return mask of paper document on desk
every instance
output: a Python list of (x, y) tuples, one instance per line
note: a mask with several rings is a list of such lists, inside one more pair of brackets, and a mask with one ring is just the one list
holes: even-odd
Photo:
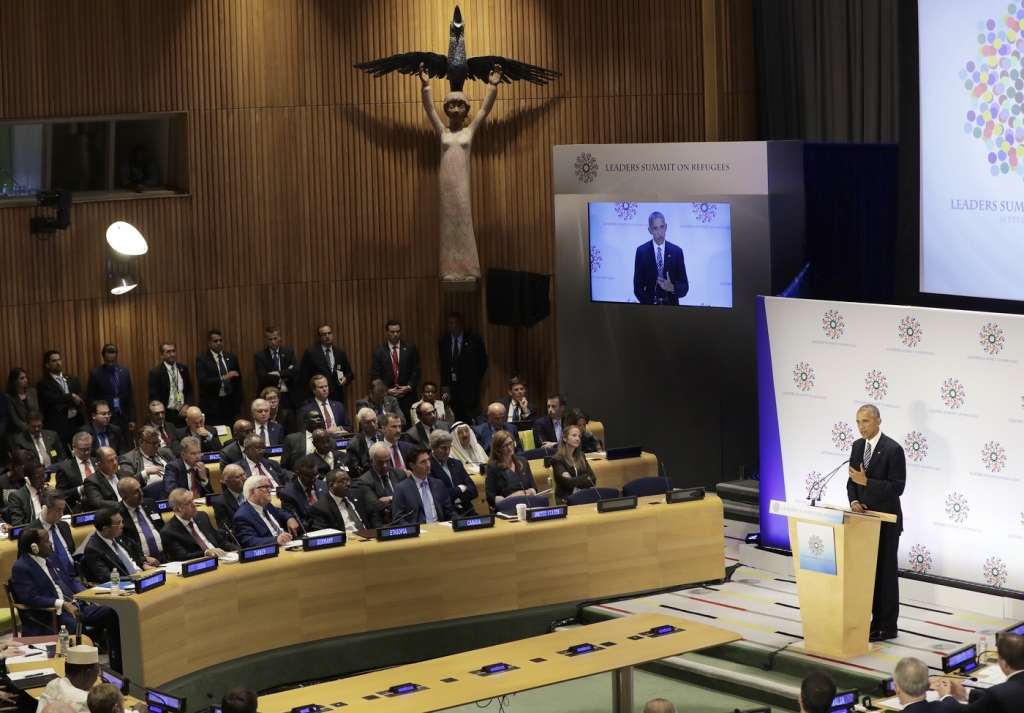
[(553, 491), (554, 490), (550, 488), (548, 489), (543, 491), (536, 494), (538, 496), (546, 496), (550, 495)]
[(178, 575), (181, 575), (182, 571), (182, 562), (169, 562), (162, 566), (167, 573)]
[(998, 665), (990, 665), (976, 675), (977, 680), (990, 686), (1003, 683), (1008, 679)]
[(308, 537), (322, 537), (337, 534), (341, 534), (342, 531), (337, 529), (331, 528), (326, 528), (318, 530), (309, 532), (307, 534)]
[(232, 564), (238, 562), (239, 557), (237, 552), (227, 552), (224, 556), (220, 556), (218, 560), (226, 564)]
[(51, 675), (56, 675), (56, 671), (52, 668), (45, 668), (43, 669), (38, 669), (15, 672), (8, 672), (7, 677), (12, 681), (20, 681), (29, 678), (46, 676)]
[(5, 663), (9, 666), (13, 664), (34, 663), (48, 659), (46, 651), (36, 651), (34, 650), (24, 655), (15, 656), (5, 659)]
[[(904, 706), (900, 702), (898, 696), (894, 696), (886, 699), (872, 701), (873, 705), (877, 707), (880, 706), (896, 710), (903, 710)], [(926, 695), (926, 701), (939, 701), (939, 696), (937, 692), (933, 690), (929, 690)]]

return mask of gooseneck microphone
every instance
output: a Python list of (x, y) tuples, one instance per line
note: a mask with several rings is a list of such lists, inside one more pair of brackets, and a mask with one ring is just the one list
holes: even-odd
[[(839, 470), (842, 466), (849, 463), (849, 458), (841, 463), (816, 484), (813, 483), (809, 486), (806, 499), (810, 501), (811, 507), (815, 506), (816, 502), (822, 500), (822, 495), (828, 483), (831, 479)], [(817, 484), (817, 498), (812, 494)]]
[(406, 518), (411, 515), (416, 511), (410, 510), (401, 515), (397, 518), (393, 518), (393, 519), (389, 526), (394, 526), (396, 525)]

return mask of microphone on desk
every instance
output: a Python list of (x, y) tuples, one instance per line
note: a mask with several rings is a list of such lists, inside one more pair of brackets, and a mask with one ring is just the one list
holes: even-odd
[(394, 526), (415, 512), (414, 510), (409, 510), (398, 517), (393, 519), (389, 526)]
[(225, 528), (225, 534), (228, 535), (235, 544), (239, 549), (239, 550), (243, 549), (240, 543), (236, 538), (230, 528)]
[(470, 513), (474, 511), (477, 504), (481, 504), (486, 501), (486, 496), (478, 502), (469, 501), (470, 502), (463, 511), (459, 512), (453, 519), (458, 519), (466, 516)]
[(815, 497), (811, 494), (815, 489), (815, 484), (812, 483), (808, 490), (806, 499), (810, 501), (811, 506), (813, 507), (817, 501), (822, 500), (822, 495), (828, 483), (831, 479), (839, 470), (842, 466), (849, 463), (849, 458), (841, 463), (820, 481), (817, 488), (819, 496)]

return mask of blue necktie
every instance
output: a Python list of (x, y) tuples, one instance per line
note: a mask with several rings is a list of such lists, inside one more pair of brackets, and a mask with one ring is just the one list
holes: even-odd
[(273, 360), (275, 369), (280, 375), (280, 360), (278, 352), (273, 352)]
[(437, 521), (433, 505), (432, 497), (426, 478), (419, 484), (424, 510), (426, 523), (432, 523)]
[(455, 485), (449, 469), (446, 463), (442, 463), (441, 466), (443, 470), (448, 477), (452, 487), (455, 487)]
[(113, 371), (114, 371), (112, 379), (113, 394), (115, 398), (119, 395), (120, 380), (119, 373), (119, 367), (115, 366)]
[(391, 484), (389, 475), (381, 476), (382, 484), (386, 496), (393, 496), (394, 492)]
[[(219, 366), (219, 370), (221, 377), (225, 376), (228, 372), (225, 361), (222, 353), (218, 354)], [(223, 389), (226, 395), (231, 393), (231, 388), (230, 381), (222, 381)]]
[(141, 505), (136, 510), (140, 531), (146, 540), (150, 555), (155, 558), (158, 558), (160, 554), (159, 548), (153, 533), (153, 530), (147, 521), (148, 519), (148, 514)]
[(56, 524), (50, 527), (50, 533), (53, 544), (54, 550), (58, 555), (58, 559), (65, 568), (71, 573), (75, 570), (74, 566), (69, 557), (64, 540), (58, 530)]
[(127, 573), (132, 574), (136, 572), (137, 568), (125, 551), (116, 540), (113, 540), (114, 548)]
[(74, 593), (67, 590), (62, 578), (52, 564), (47, 559), (46, 565), (51, 577), (65, 601), (70, 602), (74, 600)]

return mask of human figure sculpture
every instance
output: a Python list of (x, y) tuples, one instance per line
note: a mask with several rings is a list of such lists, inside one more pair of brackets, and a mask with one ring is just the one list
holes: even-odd
[(497, 94), (497, 85), (502, 81), (503, 71), (500, 65), (495, 64), (488, 77), (488, 86), (482, 107), (475, 117), (468, 124), (470, 104), (467, 95), (461, 91), (448, 92), (443, 103), (444, 112), (450, 121), (446, 128), (434, 108), (428, 70), (421, 62), (419, 75), (422, 85), (422, 98), (425, 112), (441, 144), (440, 181), (440, 271), (442, 280), (448, 282), (474, 282), (481, 277), (480, 265), (472, 219), (470, 168), (470, 153), (474, 135), (481, 128), (494, 104)]

